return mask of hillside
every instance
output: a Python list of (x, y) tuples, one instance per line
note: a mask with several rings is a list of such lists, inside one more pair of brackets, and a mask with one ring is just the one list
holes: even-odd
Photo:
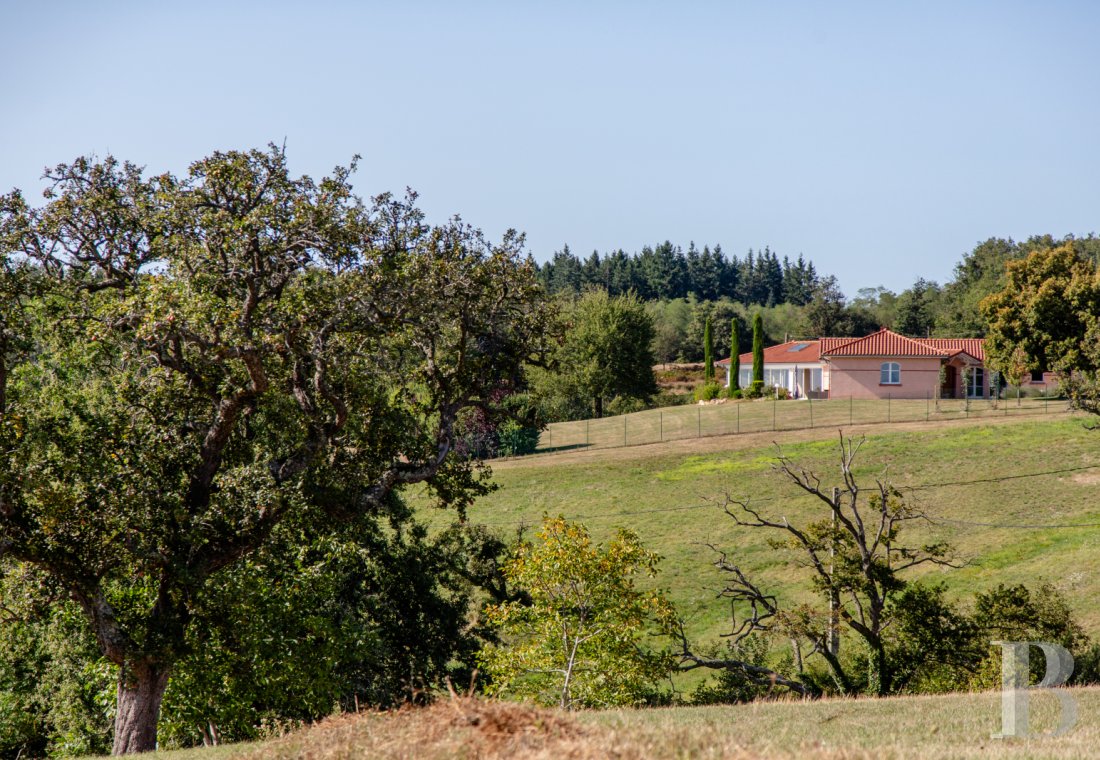
[[(637, 531), (647, 546), (664, 555), (659, 584), (666, 587), (697, 638), (712, 640), (726, 629), (728, 610), (714, 598), (723, 578), (711, 567), (709, 544), (725, 549), (767, 589), (790, 601), (806, 598), (804, 572), (767, 544), (767, 534), (736, 526), (714, 502), (728, 492), (797, 522), (821, 515), (812, 499), (797, 492), (772, 469), (778, 442), (786, 454), (817, 471), (827, 484), (836, 477), (837, 430), (818, 429), (686, 440), (618, 449), (580, 450), (499, 462), (493, 467), (498, 489), (471, 508), (469, 517), (507, 534), (536, 523), (545, 512), (585, 522), (601, 539), (621, 525)], [(1100, 639), (1100, 549), (1100, 436), (1085, 429), (1082, 419), (1063, 414), (1052, 418), (1013, 418), (869, 426), (862, 429), (868, 438), (855, 471), (868, 482), (884, 473), (932, 516), (934, 522), (913, 528), (912, 538), (951, 541), (966, 566), (954, 570), (931, 570), (959, 597), (1003, 583), (1053, 583), (1064, 590), (1091, 635)], [(427, 512), (434, 524), (443, 525), (450, 516)]]
[[(1100, 689), (1070, 689), (1079, 707), (1078, 725), (1065, 737), (1004, 741), (989, 738), (999, 730), (1000, 694), (991, 693), (806, 702), (767, 702), (734, 706), (602, 711), (571, 714), (514, 704), (468, 699), (445, 699), (428, 708), (335, 717), (281, 739), (261, 744), (157, 754), (172, 760), (247, 758), (334, 760), (348, 758), (516, 758), (520, 760), (615, 757), (624, 760), (665, 757), (722, 758), (824, 758), (830, 760), (932, 758), (1077, 758), (1093, 754), (1100, 738)], [(1033, 732), (1052, 729), (1057, 715), (1056, 700), (1047, 694), (1032, 697), (1031, 726)]]

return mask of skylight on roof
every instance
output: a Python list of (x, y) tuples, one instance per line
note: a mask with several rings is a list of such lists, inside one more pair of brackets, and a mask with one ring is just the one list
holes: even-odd
[(808, 343), (800, 343), (788, 349), (788, 352), (797, 352), (802, 350), (806, 348), (811, 344)]

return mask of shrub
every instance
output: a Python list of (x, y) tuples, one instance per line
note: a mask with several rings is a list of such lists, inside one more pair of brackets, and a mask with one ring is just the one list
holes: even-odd
[(722, 394), (722, 387), (716, 383), (708, 383), (696, 388), (694, 395), (696, 401), (709, 401), (719, 398)]
[[(767, 695), (771, 687), (752, 680), (744, 671), (729, 669), (719, 670), (714, 678), (699, 685), (691, 694), (689, 700), (692, 705), (706, 705), (733, 704), (751, 702)], [(755, 666), (765, 666), (768, 652), (767, 642), (760, 635), (752, 635), (734, 644), (728, 645), (724, 654), (719, 650), (715, 654), (742, 661)]]
[(536, 450), (539, 438), (539, 432), (537, 428), (523, 426), (512, 420), (508, 420), (498, 427), (499, 445), (499, 454), (506, 456), (517, 456), (529, 454)]
[(679, 393), (667, 390), (662, 390), (653, 398), (652, 407), (655, 408), (684, 405), (692, 402), (693, 398), (693, 393)]
[(741, 399), (744, 394), (742, 389), (737, 388), (730, 390), (729, 397), (733, 399)]

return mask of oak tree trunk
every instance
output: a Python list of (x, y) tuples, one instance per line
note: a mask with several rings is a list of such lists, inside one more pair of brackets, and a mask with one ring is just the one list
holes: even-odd
[(159, 712), (169, 676), (169, 668), (145, 663), (123, 667), (118, 686), (118, 708), (115, 723), (115, 731), (112, 754), (117, 756), (155, 750)]

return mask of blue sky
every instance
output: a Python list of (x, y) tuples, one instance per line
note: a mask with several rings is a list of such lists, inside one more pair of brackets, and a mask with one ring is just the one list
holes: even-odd
[(809, 256), (823, 271), (837, 274), (846, 293), (878, 284), (900, 291), (919, 276), (945, 281), (961, 255), (986, 237), (1100, 232), (1100, 45), (1100, 3), (767, 3), (757, 2), (357, 3), (5, 3), (0, 6), (0, 192), (18, 186), (37, 198), (42, 168), (86, 153), (113, 154), (161, 171), (183, 172), (190, 161), (217, 150), (286, 142), (293, 169), (318, 176), (362, 153), (356, 185), (362, 195), (413, 187), (434, 220), (456, 212), (494, 237), (510, 226), (527, 232), (529, 249), (541, 260), (566, 243), (579, 253), (660, 242), (721, 243), (728, 254), (769, 245), (780, 254)]

